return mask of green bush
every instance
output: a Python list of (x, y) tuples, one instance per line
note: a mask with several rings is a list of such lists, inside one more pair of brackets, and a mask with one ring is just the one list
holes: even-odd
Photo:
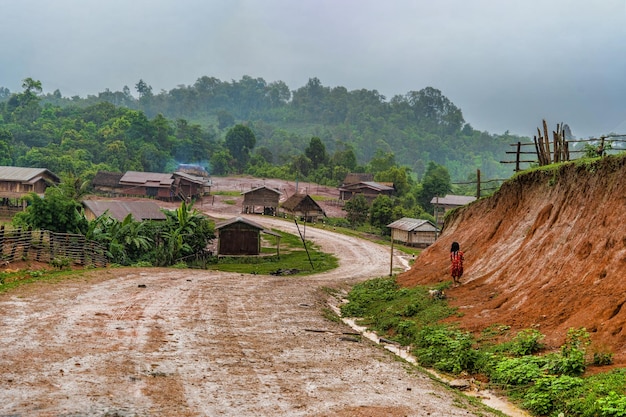
[(517, 356), (523, 356), (533, 354), (539, 351), (543, 348), (543, 344), (540, 342), (545, 336), (535, 329), (524, 329), (517, 333), (512, 342), (511, 347), (511, 353)]

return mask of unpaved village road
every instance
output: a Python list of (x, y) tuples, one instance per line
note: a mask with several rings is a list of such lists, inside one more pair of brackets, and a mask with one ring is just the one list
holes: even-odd
[[(368, 340), (345, 336), (350, 328), (322, 317), (330, 293), (323, 288), (346, 288), (348, 284), (389, 273), (389, 248), (310, 227), (305, 236), (342, 259), (340, 267), (334, 271), (307, 277), (279, 277), (192, 270), (123, 268), (92, 271), (68, 280), (27, 285), (0, 295), (0, 416), (373, 416), (487, 416), (491, 413), (476, 409), (464, 397), (432, 380)], [(269, 227), (263, 218), (254, 220)]]

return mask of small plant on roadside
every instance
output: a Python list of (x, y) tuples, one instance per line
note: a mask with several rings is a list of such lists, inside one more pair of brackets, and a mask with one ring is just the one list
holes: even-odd
[(595, 352), (593, 355), (593, 360), (592, 362), (594, 365), (601, 366), (611, 365), (613, 362), (613, 353), (609, 352)]
[(71, 259), (66, 257), (56, 257), (51, 260), (50, 259), (50, 264), (54, 267), (60, 270), (67, 269), (70, 267), (71, 263)]
[(523, 356), (533, 354), (538, 352), (545, 346), (540, 342), (545, 336), (535, 329), (524, 329), (517, 333), (512, 341), (510, 349), (513, 354), (517, 356)]

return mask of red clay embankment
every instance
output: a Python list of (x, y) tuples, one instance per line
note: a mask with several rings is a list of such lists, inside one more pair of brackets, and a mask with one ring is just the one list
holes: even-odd
[(535, 328), (546, 336), (544, 341), (548, 346), (557, 347), (563, 343), (569, 328), (586, 328), (592, 339), (591, 351), (613, 352), (616, 365), (626, 363), (626, 238), (626, 155), (606, 157), (591, 163), (568, 163), (551, 170), (537, 170), (519, 175), (507, 182), (493, 196), (479, 200), (452, 213), (439, 240), (420, 255), (411, 269), (397, 278), (402, 286), (431, 284), (450, 279), (449, 270), (449, 252), (452, 241), (458, 241), (465, 254), (465, 271), (461, 286), (446, 290), (449, 300), (463, 315), (458, 320), (462, 328), (477, 332), (493, 324), (510, 325), (513, 332), (526, 328)]

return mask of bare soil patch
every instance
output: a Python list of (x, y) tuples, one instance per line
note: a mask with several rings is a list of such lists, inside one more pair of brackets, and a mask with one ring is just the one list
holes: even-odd
[[(307, 231), (307, 238), (341, 258), (339, 269), (307, 277), (281, 277), (192, 270), (137, 268), (94, 270), (57, 283), (42, 282), (21, 287), (0, 295), (0, 414), (20, 416), (296, 416), (445, 416), (492, 415), (471, 405), (466, 398), (440, 384), (366, 339), (343, 336), (353, 330), (342, 323), (325, 319), (325, 312), (334, 292), (346, 289), (356, 282), (388, 273), (389, 250), (381, 245), (313, 228)], [(296, 227), (280, 219), (256, 216), (254, 220), (272, 227)], [(406, 259), (397, 258), (393, 263), (407, 267)]]
[[(512, 333), (527, 328), (537, 329), (545, 335), (548, 347), (556, 349), (563, 345), (569, 328), (586, 328), (593, 342), (589, 352), (614, 352), (614, 366), (623, 367), (626, 363), (626, 318), (624, 281), (626, 271), (626, 158), (608, 157), (593, 165), (568, 164), (555, 171), (535, 171), (509, 182), (493, 197), (478, 201), (460, 210), (449, 220), (439, 240), (419, 255), (411, 270), (399, 276), (399, 282), (404, 286), (426, 285), (451, 279), (449, 271), (449, 252), (452, 241), (458, 241), (465, 253), (466, 262), (462, 285), (447, 291), (451, 304), (458, 307), (463, 316), (455, 319), (466, 329), (478, 333), (489, 326), (502, 324), (511, 326)], [(609, 370), (604, 367), (590, 371)]]

